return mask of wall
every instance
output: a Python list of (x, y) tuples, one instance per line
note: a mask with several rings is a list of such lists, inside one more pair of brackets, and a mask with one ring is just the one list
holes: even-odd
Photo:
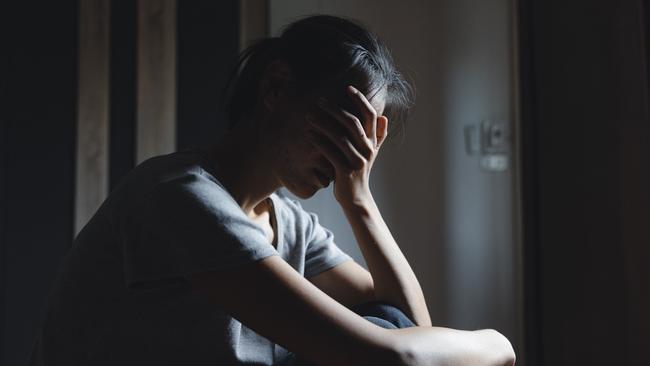
[[(517, 288), (519, 245), (515, 178), (517, 162), (509, 146), (510, 169), (501, 173), (480, 169), (478, 156), (470, 156), (465, 152), (464, 127), (489, 119), (505, 123), (511, 130), (515, 130), (513, 40), (511, 2), (506, 0), (486, 2), (473, 0), (451, 1), (338, 1), (270, 1), (271, 30), (275, 35), (283, 25), (301, 15), (316, 13), (330, 13), (358, 19), (377, 32), (389, 45), (398, 64), (415, 82), (417, 89), (416, 105), (403, 135), (396, 136), (384, 146), (373, 169), (371, 187), (375, 198), (389, 227), (417, 275), (425, 293), (434, 324), (469, 329), (494, 327), (507, 335), (520, 351), (519, 293)], [(333, 197), (331, 185), (304, 203), (305, 207), (318, 213), (323, 223), (335, 233), (339, 245), (361, 263), (365, 263), (346, 220)]]
[(0, 67), (0, 309), (0, 365), (25, 365), (34, 334), (49, 287), (52, 276), (73, 235), (74, 157), (76, 134), (77, 48), (77, 2), (73, 1), (43, 2), (36, 12), (30, 2), (6, 2), (0, 5), (0, 24), (3, 49)]

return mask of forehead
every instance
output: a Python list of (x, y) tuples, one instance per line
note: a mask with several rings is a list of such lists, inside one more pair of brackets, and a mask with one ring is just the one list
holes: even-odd
[(377, 92), (373, 95), (366, 96), (367, 98), (370, 97), (369, 101), (375, 110), (378, 116), (383, 115), (386, 103), (387, 92), (387, 88), (384, 86)]
[[(339, 104), (342, 108), (354, 114), (361, 111), (359, 110), (361, 102), (357, 103), (356, 96), (352, 96), (344, 87), (334, 90), (334, 88), (318, 89), (314, 92), (307, 93), (298, 97), (301, 98), (308, 104), (316, 104), (316, 102), (320, 96), (324, 96), (335, 104)], [(363, 94), (375, 111), (378, 116), (383, 115), (386, 106), (387, 94), (387, 89), (385, 85), (380, 89), (367, 94)]]

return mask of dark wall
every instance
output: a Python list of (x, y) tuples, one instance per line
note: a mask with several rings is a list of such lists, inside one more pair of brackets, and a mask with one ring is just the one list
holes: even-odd
[(219, 107), (222, 99), (222, 92), (231, 69), (236, 61), (239, 48), (239, 16), (238, 1), (193, 0), (193, 1), (178, 1), (178, 52), (177, 145), (179, 149), (211, 143), (225, 131), (227, 125), (219, 122), (224, 121), (224, 115)]
[[(73, 222), (76, 134), (79, 1), (64, 0), (60, 1), (15, 1), (0, 5), (0, 27), (3, 47), (0, 60), (0, 349), (0, 365), (26, 365), (36, 328), (41, 322), (51, 281), (63, 256), (73, 241)], [(218, 97), (238, 51), (239, 31), (238, 1), (202, 1), (178, 2), (177, 13), (178, 71), (177, 109), (178, 113), (177, 135), (179, 148), (205, 144), (215, 139), (226, 128), (218, 108)], [(109, 179), (111, 188), (133, 167), (135, 159), (136, 93), (137, 77), (136, 58), (137, 2), (115, 0), (111, 2), (110, 61), (110, 146)]]
[(650, 365), (648, 349), (650, 329), (650, 201), (650, 122), (648, 114), (647, 66), (645, 38), (641, 2), (637, 0), (597, 1), (523, 0), (521, 4), (521, 32), (523, 117), (525, 242), (527, 346), (526, 365)]
[(3, 3), (0, 7), (2, 30), (2, 64), (0, 75), (2, 92), (0, 118), (2, 125), (0, 209), (2, 213), (1, 229), (0, 286), (0, 365), (20, 365), (25, 363), (53, 275), (62, 256), (71, 243), (73, 234), (73, 205), (77, 83), (77, 1), (68, 0), (53, 2), (12, 1)]
[(110, 121), (109, 134), (109, 190), (115, 188), (121, 178), (133, 168), (135, 163), (136, 125), (136, 88), (137, 66), (136, 62), (137, 18), (137, 1), (125, 1), (115, 0), (110, 3), (110, 37), (109, 51), (110, 57), (109, 90), (109, 117)]

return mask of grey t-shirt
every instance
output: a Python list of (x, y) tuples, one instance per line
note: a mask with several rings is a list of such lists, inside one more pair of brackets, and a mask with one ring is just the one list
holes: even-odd
[(152, 158), (137, 166), (111, 194), (79, 234), (63, 261), (49, 297), (45, 320), (35, 341), (32, 356), (32, 365), (272, 365), (282, 362), (288, 351), (266, 339), (202, 298), (191, 294), (183, 277), (191, 273), (231, 268), (259, 260), (277, 254), (306, 278), (352, 259), (335, 245), (332, 232), (320, 225), (316, 215), (304, 210), (298, 201), (273, 193), (271, 198), (277, 231), (277, 250), (268, 240), (263, 230), (251, 221), (217, 178), (216, 172), (197, 151), (184, 151)]

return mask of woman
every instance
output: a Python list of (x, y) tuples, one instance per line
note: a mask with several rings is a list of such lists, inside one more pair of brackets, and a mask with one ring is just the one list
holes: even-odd
[[(230, 84), (227, 108), (230, 125), (229, 133), (208, 150), (188, 150), (153, 158), (137, 166), (115, 189), (75, 240), (75, 246), (67, 255), (51, 294), (47, 316), (34, 348), (32, 363), (43, 365), (231, 365), (244, 364), (267, 365), (512, 365), (515, 357), (508, 341), (494, 330), (462, 331), (432, 326), (422, 291), (414, 274), (383, 220), (369, 189), (369, 174), (391, 123), (399, 122), (409, 104), (408, 86), (397, 71), (385, 46), (372, 34), (354, 22), (331, 16), (314, 16), (292, 23), (279, 37), (264, 40), (245, 51)], [(349, 221), (370, 271), (366, 271), (335, 245), (332, 233), (319, 224), (317, 215), (304, 211), (298, 202), (274, 193), (282, 186), (303, 199), (334, 181), (334, 195)]]

